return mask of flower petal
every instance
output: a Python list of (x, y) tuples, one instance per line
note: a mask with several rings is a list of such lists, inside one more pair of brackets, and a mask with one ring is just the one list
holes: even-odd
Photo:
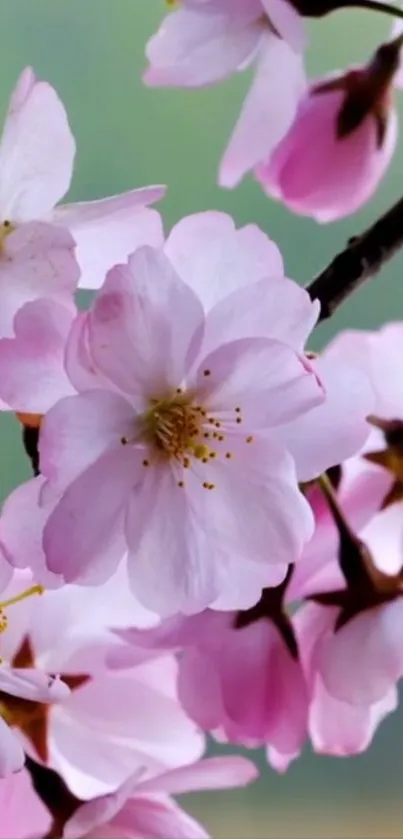
[(95, 390), (62, 399), (48, 412), (42, 423), (39, 444), (41, 473), (50, 480), (54, 489), (60, 491), (108, 450), (117, 450), (122, 448), (122, 437), (131, 437), (135, 418), (135, 413), (131, 405), (121, 396), (106, 390)]
[(0, 169), (2, 173), (0, 188), (0, 202), (2, 218), (17, 222), (39, 219), (47, 214), (68, 190), (71, 178), (75, 153), (75, 142), (71, 133), (64, 107), (56, 92), (48, 83), (37, 80), (31, 68), (26, 68), (20, 76), (10, 102), (0, 146)]
[(369, 435), (370, 429), (367, 418), (374, 408), (374, 393), (369, 379), (362, 371), (345, 361), (341, 362), (325, 356), (311, 363), (323, 383), (325, 390), (325, 398), (322, 404), (275, 432), (277, 437), (293, 455), (296, 463), (299, 481), (307, 481), (313, 479), (330, 467), (338, 464), (359, 451)]
[(403, 654), (400, 640), (403, 623), (403, 604), (398, 600), (387, 605), (369, 610), (359, 615), (337, 632), (326, 637), (323, 643), (320, 658), (320, 672), (325, 686), (329, 693), (337, 699), (356, 705), (369, 705), (381, 700), (403, 673)]
[(281, 254), (273, 241), (254, 224), (237, 230), (231, 217), (224, 213), (210, 211), (191, 215), (183, 219), (173, 227), (167, 239), (164, 250), (182, 280), (192, 288), (203, 304), (205, 311), (209, 311), (213, 306), (241, 287), (247, 286), (264, 277), (282, 277), (284, 272)]
[[(0, 778), (4, 778), (12, 773), (18, 772), (23, 768), (25, 761), (25, 754), (16, 734), (0, 716)], [(9, 827), (14, 829), (14, 823)]]
[(174, 86), (197, 87), (219, 81), (238, 69), (252, 58), (261, 37), (261, 29), (257, 22), (251, 21), (249, 26), (245, 26), (245, 18), (234, 15), (198, 13), (196, 10), (180, 9), (166, 16), (160, 29), (148, 42), (146, 52), (150, 64), (143, 77), (146, 84), (153, 86)]
[(257, 337), (266, 337), (283, 342), (298, 351), (302, 351), (307, 340), (316, 323), (319, 311), (318, 301), (312, 303), (307, 293), (294, 282), (283, 277), (271, 277), (262, 279), (236, 290), (229, 294), (209, 311), (207, 316), (203, 346), (204, 351), (210, 352), (220, 345), (240, 338)]
[[(195, 294), (179, 278), (162, 252), (145, 246), (139, 249), (130, 257), (128, 266), (118, 266), (109, 273), (105, 284), (95, 301), (89, 324), (89, 335), (91, 355), (102, 373), (110, 378), (113, 383), (132, 396), (140, 398), (144, 404), (147, 395), (154, 396), (160, 390), (165, 391), (168, 386), (176, 387), (180, 384), (200, 341), (204, 321), (202, 307)], [(177, 326), (179, 312), (181, 327)]]
[(65, 344), (74, 316), (73, 312), (52, 299), (41, 299), (25, 305), (17, 313), (14, 320), (15, 338), (0, 338), (0, 396), (14, 411), (27, 413), (42, 414), (48, 410), (60, 399), (74, 392), (64, 370), (64, 354)]
[(79, 270), (74, 253), (75, 244), (68, 231), (40, 222), (31, 222), (22, 226), (7, 236), (3, 245), (3, 252), (0, 258), (0, 287), (2, 291), (2, 305), (0, 311), (0, 337), (9, 337), (13, 336), (13, 320), (16, 313), (25, 303), (41, 298), (50, 297), (67, 306), (73, 307), (72, 295), (75, 291), (79, 275)]
[(105, 582), (113, 573), (125, 552), (123, 528), (123, 515), (130, 491), (141, 468), (142, 452), (130, 447), (121, 446), (102, 455), (70, 484), (51, 513), (44, 529), (43, 542), (47, 565), (52, 572), (62, 574), (66, 582), (78, 582), (82, 584), (99, 584)]
[(257, 778), (258, 770), (252, 762), (240, 756), (206, 758), (188, 766), (170, 770), (154, 779), (140, 782), (139, 787), (139, 792), (161, 792), (171, 795), (176, 795), (196, 791), (233, 788), (246, 786)]
[[(165, 187), (150, 187), (131, 191), (104, 199), (90, 202), (70, 204), (56, 208), (52, 216), (53, 222), (68, 228), (77, 244), (77, 257), (82, 273), (80, 285), (85, 288), (94, 289), (100, 287), (108, 270), (114, 265), (126, 261), (129, 255), (142, 245), (160, 247), (163, 243), (163, 230), (161, 217), (157, 211), (147, 209), (147, 205), (161, 199), (165, 193)], [(102, 247), (98, 244), (102, 241)]]
[[(295, 116), (299, 100), (305, 87), (305, 78), (301, 56), (293, 52), (287, 43), (274, 35), (268, 34), (262, 42), (256, 75), (246, 99), (238, 121), (221, 163), (219, 177), (220, 186), (232, 188), (238, 184), (246, 172), (267, 158), (278, 143), (286, 133)], [(277, 95), (281, 84), (281, 96)]]
[[(241, 432), (241, 423), (247, 433), (255, 429), (275, 427), (297, 417), (324, 402), (324, 394), (320, 383), (309, 362), (285, 344), (275, 340), (263, 338), (241, 338), (218, 348), (203, 359), (195, 376), (195, 386), (198, 398), (217, 420), (226, 422), (226, 427)], [(234, 409), (240, 406), (240, 425), (236, 424), (237, 415)]]

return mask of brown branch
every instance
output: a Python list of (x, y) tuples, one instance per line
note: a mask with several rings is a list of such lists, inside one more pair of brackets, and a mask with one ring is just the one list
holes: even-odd
[(379, 272), (403, 245), (403, 197), (392, 208), (364, 233), (349, 240), (346, 248), (334, 258), (330, 265), (307, 286), (307, 290), (312, 300), (318, 299), (321, 304), (320, 322), (328, 319), (343, 302), (357, 289), (365, 282)]
[(77, 799), (68, 789), (62, 778), (53, 770), (39, 764), (27, 756), (25, 765), (31, 777), (32, 784), (38, 796), (49, 811), (53, 820), (52, 828), (44, 839), (59, 839), (62, 835), (64, 826), (67, 820), (71, 817), (82, 802)]

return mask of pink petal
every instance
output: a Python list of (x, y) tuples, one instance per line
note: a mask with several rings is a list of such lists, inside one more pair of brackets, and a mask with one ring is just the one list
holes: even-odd
[(106, 390), (94, 390), (60, 400), (46, 415), (42, 424), (39, 445), (41, 471), (52, 483), (53, 488), (61, 491), (82, 472), (108, 450), (122, 448), (122, 437), (132, 437), (136, 415), (133, 408), (123, 397)]
[[(306, 85), (301, 57), (292, 50), (286, 42), (268, 33), (261, 44), (259, 61), (254, 81), (245, 101), (241, 114), (221, 163), (219, 181), (222, 186), (233, 188), (238, 184), (246, 172), (268, 157), (277, 144), (286, 133), (294, 118), (299, 100)], [(281, 97), (277, 94), (281, 85)]]
[(26, 668), (14, 668), (4, 665), (0, 665), (0, 687), (1, 691), (17, 697), (21, 697), (28, 700), (48, 703), (55, 701), (64, 700), (69, 696), (70, 692), (69, 688), (61, 681), (38, 670)]
[(0, 534), (1, 546), (5, 556), (10, 564), (16, 568), (25, 568), (29, 567), (32, 571), (36, 582), (50, 588), (56, 587), (62, 582), (56, 575), (52, 575), (46, 568), (42, 542), (43, 529), (52, 507), (40, 507), (40, 494), (44, 484), (44, 480), (41, 476), (20, 485), (7, 499), (4, 504), (0, 521)]
[(139, 776), (139, 772), (135, 772), (121, 787), (114, 792), (104, 796), (97, 798), (82, 805), (68, 821), (65, 826), (63, 834), (63, 839), (82, 839), (99, 826), (107, 824), (122, 808), (125, 804), (129, 796), (133, 791), (137, 784)]
[(16, 734), (0, 716), (0, 778), (4, 778), (12, 773), (18, 772), (23, 768), (25, 761), (25, 755), (21, 745)]
[(370, 380), (361, 370), (350, 363), (333, 360), (331, 356), (314, 360), (312, 364), (325, 388), (325, 399), (322, 404), (275, 432), (278, 439), (292, 454), (296, 463), (299, 481), (308, 481), (316, 477), (331, 466), (338, 464), (359, 451), (370, 433), (370, 427), (367, 418), (374, 408), (374, 395)]
[(402, 602), (398, 600), (360, 614), (335, 634), (329, 635), (323, 643), (320, 659), (320, 672), (325, 686), (329, 693), (337, 699), (356, 705), (369, 705), (381, 700), (403, 673), (403, 655), (400, 641), (403, 618)]
[(245, 562), (245, 557), (237, 557), (234, 553), (229, 564), (227, 576), (222, 592), (216, 601), (210, 605), (212, 609), (221, 611), (245, 610), (251, 608), (258, 602), (263, 588), (280, 585), (286, 575), (288, 568), (285, 564), (265, 566), (252, 562)]
[(233, 788), (246, 786), (257, 778), (258, 771), (255, 765), (247, 759), (239, 756), (205, 758), (188, 766), (171, 770), (150, 781), (140, 781), (138, 792), (162, 792), (171, 795), (176, 795), (196, 791)]
[(39, 222), (25, 224), (6, 237), (3, 247), (3, 253), (0, 259), (0, 287), (2, 291), (2, 304), (0, 312), (0, 337), (9, 337), (13, 336), (13, 319), (18, 310), (26, 303), (41, 298), (50, 297), (67, 306), (72, 306), (72, 295), (75, 290), (79, 275), (79, 270), (74, 254), (74, 241), (67, 231)]
[(130, 550), (128, 568), (133, 593), (148, 608), (162, 616), (167, 616), (181, 611), (188, 613), (200, 611), (214, 600), (219, 594), (220, 561), (226, 561), (208, 526), (207, 509), (207, 495), (212, 496), (202, 487), (202, 483), (190, 470), (186, 478), (186, 489), (178, 486), (178, 480), (168, 468), (151, 468), (144, 471), (143, 482), (132, 495), (127, 521), (127, 540)]
[(61, 573), (67, 583), (77, 581), (83, 584), (99, 584), (106, 581), (113, 573), (124, 553), (123, 522), (124, 511), (130, 491), (140, 471), (143, 453), (133, 448), (121, 446), (102, 455), (69, 485), (49, 517), (44, 529), (43, 542), (48, 568), (54, 573)]
[(297, 52), (303, 51), (307, 44), (307, 35), (303, 19), (291, 3), (286, 0), (261, 0), (271, 22), (281, 37)]
[(315, 686), (315, 692), (310, 711), (310, 734), (314, 750), (318, 753), (341, 757), (361, 753), (368, 748), (381, 721), (397, 708), (398, 702), (397, 689), (393, 688), (378, 702), (368, 706), (359, 706), (339, 701), (328, 694), (319, 676)]
[(51, 722), (52, 764), (63, 776), (74, 793), (82, 798), (92, 797), (121, 784), (136, 768), (143, 769), (149, 776), (197, 759), (204, 749), (204, 737), (180, 706), (176, 694), (177, 667), (173, 657), (166, 655), (158, 659), (119, 673), (106, 670), (95, 672), (92, 680), (79, 691), (74, 692), (63, 708), (53, 710)]
[(14, 319), (15, 338), (0, 338), (0, 396), (14, 411), (27, 413), (42, 414), (52, 407), (59, 399), (74, 392), (64, 370), (64, 352), (65, 344), (74, 316), (71, 310), (50, 299), (42, 299), (27, 304), (20, 309)]
[[(203, 313), (200, 303), (195, 295), (179, 278), (162, 252), (145, 246), (137, 250), (130, 258), (128, 266), (118, 266), (110, 272), (104, 287), (96, 298), (89, 326), (90, 351), (93, 358), (102, 373), (110, 378), (114, 384), (144, 404), (146, 396), (155, 396), (156, 391), (180, 384), (200, 341), (203, 324)], [(177, 327), (179, 311), (181, 320), (181, 328)]]
[(145, 83), (152, 86), (174, 86), (197, 87), (217, 82), (229, 75), (250, 60), (253, 56), (261, 36), (261, 28), (257, 22), (251, 22), (249, 26), (245, 26), (245, 20), (232, 15), (219, 14), (203, 14), (193, 10), (180, 9), (166, 16), (159, 31), (148, 42), (146, 52), (150, 65), (143, 76)]
[[(147, 209), (147, 205), (164, 198), (165, 187), (149, 187), (130, 191), (119, 195), (96, 201), (66, 205), (56, 208), (52, 216), (54, 223), (67, 227), (72, 234), (77, 244), (77, 257), (82, 273), (80, 285), (86, 288), (98, 288), (102, 285), (106, 273), (113, 266), (124, 261), (139, 247), (146, 244), (155, 247), (162, 247), (164, 237), (161, 216), (154, 210)], [(102, 247), (98, 246), (102, 240)]]
[[(0, 785), (0, 811), (2, 815), (1, 829), (4, 839), (28, 839), (28, 837), (46, 835), (51, 827), (51, 818), (50, 813), (34, 791), (28, 770), (23, 770), (3, 780)], [(17, 745), (17, 738), (12, 735)], [(20, 806), (23, 801), (25, 806)], [(0, 774), (3, 774), (0, 766)]]
[(217, 458), (206, 466), (206, 479), (215, 484), (215, 491), (206, 493), (209, 505), (207, 523), (211, 532), (215, 533), (219, 543), (227, 555), (243, 556), (249, 560), (275, 565), (297, 561), (300, 557), (304, 545), (313, 534), (313, 519), (309, 506), (297, 488), (293, 463), (288, 454), (267, 439), (255, 437), (253, 444), (234, 447), (234, 458), (223, 463)]
[(72, 173), (75, 151), (75, 142), (70, 130), (65, 109), (55, 90), (46, 82), (38, 81), (28, 67), (20, 77), (11, 100), (0, 145), (0, 168), (2, 175), (0, 190), (0, 204), (3, 218), (17, 223), (45, 217), (69, 188)]
[(196, 723), (200, 726), (203, 731), (210, 732), (219, 728), (225, 719), (219, 669), (209, 649), (204, 650), (200, 647), (195, 646), (185, 652), (181, 659), (179, 671), (178, 686), (179, 699), (185, 710)]
[(181, 278), (193, 289), (207, 311), (230, 294), (243, 286), (247, 286), (265, 277), (282, 277), (284, 272), (281, 254), (272, 240), (255, 225), (250, 225), (237, 230), (231, 217), (223, 213), (211, 211), (192, 215), (185, 218), (174, 226), (165, 244), (164, 251)]
[(209, 839), (209, 836), (203, 828), (174, 802), (167, 799), (159, 799), (153, 796), (135, 796), (115, 818), (112, 822), (112, 826), (130, 839), (136, 839), (147, 836), (147, 839), (167, 839), (167, 837), (175, 837), (175, 839)]
[(114, 389), (110, 380), (106, 377), (96, 368), (90, 352), (89, 343), (89, 318), (90, 316), (88, 312), (80, 312), (76, 317), (70, 330), (67, 344), (65, 348), (65, 369), (71, 383), (78, 392), (87, 391), (93, 389), (109, 390)]
[[(220, 420), (227, 420), (228, 426), (237, 431), (235, 407), (240, 406), (245, 431), (262, 428), (272, 428), (297, 417), (324, 402), (324, 394), (319, 380), (307, 362), (287, 345), (275, 340), (263, 338), (241, 338), (219, 348), (203, 359), (195, 376), (195, 384), (198, 396), (214, 417)], [(206, 368), (210, 374), (205, 374)]]
[(307, 293), (294, 282), (283, 277), (271, 277), (240, 288), (229, 294), (209, 311), (206, 321), (203, 350), (211, 351), (221, 345), (241, 338), (258, 337), (266, 337), (280, 341), (301, 352), (315, 324), (320, 310), (318, 303), (312, 303)]

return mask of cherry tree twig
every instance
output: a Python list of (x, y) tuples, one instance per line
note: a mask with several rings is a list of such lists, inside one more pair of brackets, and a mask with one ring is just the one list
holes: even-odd
[(337, 255), (331, 262), (306, 288), (312, 300), (318, 299), (321, 304), (320, 322), (328, 319), (343, 302), (365, 282), (379, 272), (403, 245), (403, 197), (391, 209), (363, 233), (350, 239), (346, 248)]

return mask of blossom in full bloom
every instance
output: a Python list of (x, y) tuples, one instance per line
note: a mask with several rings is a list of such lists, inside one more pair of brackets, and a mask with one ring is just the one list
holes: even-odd
[(55, 206), (66, 193), (70, 185), (75, 153), (75, 144), (64, 107), (57, 94), (50, 84), (37, 79), (32, 69), (28, 67), (21, 73), (11, 98), (0, 144), (0, 238), (2, 243), (10, 231), (31, 222), (45, 221), (52, 222), (70, 230), (77, 244), (77, 255), (81, 270), (81, 285), (88, 288), (98, 287), (102, 283), (106, 270), (118, 261), (124, 259), (140, 244), (160, 244), (162, 232), (159, 214), (146, 206), (163, 197), (164, 188), (152, 187), (129, 192), (94, 202)]
[[(41, 469), (53, 498), (61, 495), (45, 526), (43, 542), (48, 568), (70, 580), (97, 583), (121, 556), (122, 534), (128, 549), (130, 576), (134, 591), (144, 604), (157, 612), (198, 611), (219, 597), (231, 560), (280, 564), (298, 558), (305, 540), (311, 535), (311, 519), (307, 505), (298, 489), (292, 458), (270, 430), (294, 419), (324, 400), (323, 390), (307, 358), (276, 338), (234, 336), (218, 347), (220, 331), (228, 328), (228, 316), (213, 310), (206, 316), (195, 292), (179, 278), (164, 253), (142, 247), (130, 259), (128, 264), (112, 270), (88, 315), (86, 323), (91, 357), (105, 379), (104, 388), (88, 389), (58, 402), (44, 418), (40, 439)], [(260, 319), (262, 301), (256, 295), (252, 305)]]
[(393, 104), (393, 88), (400, 61), (401, 41), (400, 37), (381, 46), (367, 65), (322, 79), (314, 80), (300, 103), (293, 124), (274, 150), (269, 147), (265, 162), (260, 162), (255, 171), (258, 180), (268, 194), (278, 198), (296, 213), (311, 216), (320, 222), (329, 222), (353, 213), (366, 202), (375, 191), (389, 164), (396, 146), (398, 131), (398, 120)]
[(172, 795), (209, 790), (242, 787), (252, 782), (257, 777), (257, 771), (254, 765), (245, 758), (235, 756), (209, 758), (188, 766), (168, 771), (151, 780), (143, 780), (140, 773), (136, 774), (115, 792), (88, 802), (78, 809), (65, 825), (62, 839), (102, 839), (106, 836), (124, 836), (130, 839), (146, 836), (155, 839), (166, 839), (171, 836), (177, 839), (208, 839), (208, 835), (201, 825), (183, 811), (171, 797)]
[[(214, 604), (219, 608), (247, 608), (257, 601), (262, 587), (279, 582), (311, 534), (311, 515), (296, 483), (310, 479), (358, 449), (369, 432), (365, 418), (373, 406), (366, 376), (329, 359), (310, 361), (302, 349), (317, 317), (318, 307), (300, 287), (284, 277), (280, 254), (274, 244), (254, 225), (236, 231), (231, 219), (219, 213), (206, 213), (183, 220), (173, 230), (161, 252), (147, 248), (137, 250), (126, 266), (115, 267), (88, 313), (77, 316), (66, 347), (66, 370), (78, 394), (58, 401), (43, 420), (40, 443), (42, 478), (18, 489), (5, 505), (0, 530), (5, 554), (18, 568), (30, 561), (39, 580), (45, 564), (67, 580), (96, 585), (107, 579), (128, 548), (131, 583), (137, 596), (152, 610), (165, 615), (181, 610), (193, 612)], [(32, 388), (23, 360), (20, 382)], [(13, 357), (14, 378), (18, 369), (18, 352)], [(274, 579), (269, 580), (269, 568), (276, 568)], [(20, 527), (22, 506), (24, 510), (24, 529)], [(353, 396), (358, 408), (350, 410)]]
[[(96, 591), (69, 586), (18, 602), (7, 610), (7, 627), (1, 637), (1, 650), (10, 667), (0, 667), (0, 688), (2, 692), (2, 715), (12, 729), (3, 724), (7, 738), (12, 737), (17, 751), (23, 755), (22, 747), (35, 760), (43, 763), (59, 772), (72, 792), (83, 800), (114, 789), (139, 767), (147, 779), (171, 767), (189, 763), (200, 758), (204, 748), (204, 736), (179, 705), (176, 686), (177, 665), (172, 655), (157, 658), (141, 649), (132, 668), (120, 673), (109, 667), (108, 660), (118, 643), (109, 626), (127, 627), (133, 621), (146, 626), (156, 620), (138, 605), (128, 590), (123, 565), (118, 574)], [(18, 570), (3, 597), (10, 597), (30, 581), (32, 575)], [(60, 673), (60, 679), (52, 689), (58, 702), (52, 702), (52, 693), (48, 686), (47, 671)], [(64, 692), (59, 699), (57, 691), (60, 684)]]
[[(144, 77), (147, 84), (155, 86), (202, 87), (219, 81), (255, 62), (256, 72), (254, 81), (245, 101), (241, 114), (221, 164), (220, 184), (233, 188), (247, 171), (266, 158), (268, 151), (276, 145), (290, 126), (305, 85), (302, 55), (305, 39), (302, 21), (292, 5), (284, 0), (189, 0), (185, 0), (165, 18), (159, 30), (150, 40), (147, 46), (148, 67)], [(281, 86), (281, 96), (277, 95)]]

